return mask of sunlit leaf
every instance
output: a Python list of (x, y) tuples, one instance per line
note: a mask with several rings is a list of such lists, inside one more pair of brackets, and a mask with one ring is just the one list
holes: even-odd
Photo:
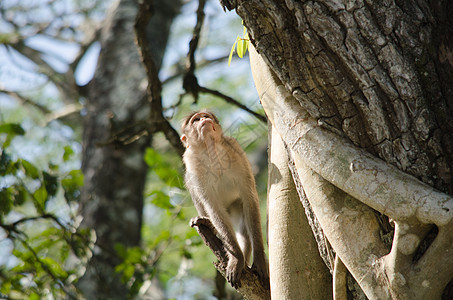
[(74, 153), (74, 151), (71, 146), (65, 146), (64, 149), (63, 159), (65, 162), (69, 160), (72, 156)]
[(36, 190), (33, 194), (33, 196), (36, 201), (39, 205), (40, 210), (41, 209), (45, 208), (45, 205), (48, 198), (48, 194), (46, 189), (44, 185), (40, 185), (42, 186)]
[(160, 155), (158, 152), (151, 148), (147, 148), (146, 150), (144, 159), (148, 166), (152, 167), (152, 168), (162, 163), (162, 160)]
[(228, 62), (228, 66), (230, 66), (230, 65), (232, 58), (237, 42), (237, 40), (236, 40), (231, 49), (229, 56)]
[(240, 58), (242, 58), (244, 56), (245, 52), (245, 41), (242, 39), (238, 37), (237, 49), (237, 53)]
[(144, 159), (145, 161), (150, 167), (159, 177), (167, 186), (176, 187), (182, 189), (184, 188), (183, 179), (180, 172), (176, 169), (174, 167), (172, 163), (170, 163), (168, 156), (164, 156), (153, 149), (149, 147), (146, 151)]
[(19, 163), (23, 166), (26, 175), (34, 179), (38, 179), (40, 176), (40, 172), (38, 168), (34, 165), (28, 161), (23, 159), (19, 161), (21, 162)]
[(154, 191), (149, 195), (153, 195), (154, 197), (152, 201), (153, 204), (160, 208), (166, 209), (170, 209), (175, 207), (170, 203), (170, 198), (168, 195), (161, 191)]
[(23, 135), (25, 134), (25, 130), (18, 124), (12, 123), (8, 123), (0, 125), (0, 133), (5, 133), (9, 135)]
[(36, 294), (38, 293), (32, 292), (29, 297), (28, 299), (31, 300), (37, 300), (41, 299), (40, 295)]
[(66, 272), (58, 262), (53, 259), (49, 257), (43, 257), (45, 258), (41, 258), (41, 261), (46, 264), (46, 265), (52, 273), (54, 275), (57, 277), (62, 278), (64, 278), (68, 276), (67, 272)]
[(81, 170), (71, 170), (68, 175), (67, 175), (61, 180), (61, 184), (63, 188), (65, 197), (68, 201), (74, 201), (78, 199), (80, 195), (80, 189), (83, 185), (84, 176)]

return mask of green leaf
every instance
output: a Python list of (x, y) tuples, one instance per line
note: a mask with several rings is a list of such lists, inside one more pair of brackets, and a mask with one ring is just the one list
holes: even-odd
[(230, 66), (230, 65), (234, 51), (237, 43), (237, 38), (231, 49), (229, 56), (228, 62), (228, 66)]
[(43, 176), (43, 179), (46, 190), (49, 196), (55, 196), (58, 190), (58, 184), (57, 177), (50, 174), (44, 171), (42, 172)]
[(183, 188), (183, 184), (182, 183), (183, 181), (178, 171), (174, 169), (171, 169), (171, 165), (166, 167), (156, 168), (154, 170), (161, 180), (165, 182), (168, 186), (175, 187), (177, 187), (181, 189)]
[(34, 179), (39, 179), (40, 177), (40, 172), (38, 168), (34, 165), (28, 161), (22, 159), (19, 161), (23, 168), (24, 168), (25, 172), (26, 175)]
[(72, 156), (74, 153), (74, 151), (71, 146), (65, 146), (64, 149), (63, 159), (65, 162), (69, 160)]
[(9, 135), (23, 135), (25, 134), (25, 130), (21, 127), (21, 125), (13, 123), (8, 123), (0, 125), (0, 133), (5, 133)]
[(171, 209), (175, 207), (170, 203), (170, 198), (168, 195), (161, 191), (154, 191), (149, 195), (154, 195), (154, 197), (152, 201), (153, 204), (160, 208), (167, 209)]
[(126, 246), (120, 243), (116, 243), (114, 246), (114, 249), (118, 256), (124, 259), (125, 259), (127, 255), (127, 251)]
[(244, 54), (243, 42), (244, 41), (240, 40), (237, 45), (237, 51), (238, 57), (242, 58)]
[(23, 204), (24, 204), (25, 201), (28, 194), (24, 186), (20, 185), (15, 185), (14, 192), (14, 206), (19, 206)]
[(59, 263), (53, 259), (49, 257), (43, 257), (45, 258), (41, 258), (41, 261), (46, 264), (49, 269), (52, 273), (54, 275), (60, 278), (65, 278), (68, 276), (67, 272), (63, 269)]
[[(9, 155), (4, 151), (2, 151), (0, 157), (0, 175), (2, 175), (3, 176), (12, 172), (12, 168), (10, 167), (14, 166)], [(14, 171), (16, 170), (15, 168)]]
[(146, 150), (144, 159), (148, 166), (152, 168), (162, 164), (162, 159), (159, 153), (152, 148), (147, 148)]
[(28, 299), (31, 300), (38, 300), (42, 298), (37, 294), (38, 293), (33, 292), (32, 292), (29, 297)]
[[(153, 248), (157, 246), (161, 241), (166, 241), (171, 238), (171, 234), (169, 230), (162, 230), (159, 234), (153, 241), (152, 245), (151, 245)], [(195, 229), (194, 230), (195, 232)]]
[(124, 282), (127, 282), (127, 280), (134, 276), (135, 269), (133, 265), (125, 265), (122, 271), (122, 278)]
[(61, 180), (61, 184), (65, 193), (64, 192), (65, 198), (69, 201), (75, 201), (79, 198), (80, 194), (80, 189), (83, 185), (83, 181), (84, 179), (83, 174), (81, 170), (72, 170)]
[(143, 254), (143, 250), (139, 247), (132, 247), (127, 249), (127, 255), (125, 260), (129, 263), (132, 264), (136, 264), (141, 263)]
[(181, 189), (184, 189), (183, 179), (179, 171), (175, 169), (174, 164), (169, 161), (174, 157), (169, 157), (168, 155), (164, 155), (160, 154), (152, 148), (148, 148), (145, 153), (144, 160), (162, 181), (167, 185), (173, 187), (177, 187)]
[(4, 189), (0, 189), (0, 216), (3, 216), (7, 214), (11, 211), (13, 204), (12, 198), (13, 198), (12, 192), (12, 188), (2, 188)]
[(40, 185), (42, 186), (34, 192), (33, 195), (34, 198), (39, 205), (38, 209), (44, 209), (45, 207), (46, 202), (48, 199), (48, 194), (46, 189), (44, 185)]

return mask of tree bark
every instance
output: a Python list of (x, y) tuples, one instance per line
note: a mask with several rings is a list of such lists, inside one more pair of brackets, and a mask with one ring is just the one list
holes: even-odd
[[(146, 88), (146, 75), (134, 41), (134, 27), (139, 5), (135, 1), (121, 0), (113, 8), (106, 21), (101, 40), (101, 51), (95, 76), (89, 85), (89, 96), (86, 107), (87, 113), (84, 122), (82, 169), (85, 175), (81, 201), (82, 226), (94, 230), (96, 237), (96, 243), (85, 273), (78, 285), (87, 299), (128, 299), (128, 290), (115, 271), (115, 266), (122, 262), (116, 251), (117, 246), (131, 247), (139, 245), (141, 238), (143, 199), (143, 189), (147, 171), (147, 167), (143, 159), (145, 150), (150, 145), (151, 137), (145, 134), (145, 125), (150, 116)], [(170, 26), (180, 7), (180, 0), (168, 1), (154, 1), (154, 16), (148, 26), (148, 37), (156, 66), (160, 67), (169, 32)]]
[[(330, 283), (332, 279), (328, 269), (325, 265), (319, 254), (317, 245), (295, 187), (289, 167), (289, 157), (285, 146), (278, 133), (271, 134), (268, 191), (268, 213), (269, 223), (268, 227), (269, 237), (269, 260), (271, 295), (271, 299), (328, 299), (332, 294)], [(275, 128), (270, 128), (273, 133)]]
[(229, 9), (235, 8), (247, 27), (253, 44), (287, 89), (309, 113), (323, 126), (348, 137), (353, 143), (442, 191), (452, 194), (453, 186), (451, 171), (453, 164), (453, 63), (452, 55), (453, 43), (453, 21), (451, 17), (453, 6), (449, 0), (431, 2), (427, 1), (332, 1), (287, 1), (283, 3), (276, 1), (220, 1)]
[[(453, 226), (453, 197), (436, 191), (431, 187), (393, 167), (388, 165), (361, 149), (353, 146), (339, 137), (318, 125), (287, 91), (254, 49), (250, 47), (251, 64), (257, 89), (262, 103), (270, 122), (289, 147), (297, 173), (296, 177), (300, 180), (316, 217), (333, 248), (370, 299), (440, 299), (446, 284), (453, 278), (452, 238)], [(375, 209), (381, 213), (390, 215), (394, 220), (396, 229), (390, 254), (383, 239), (378, 216), (371, 208)], [(429, 230), (429, 223), (438, 225), (439, 233), (434, 242), (423, 247), (418, 247)], [(445, 300), (449, 292), (444, 292)]]

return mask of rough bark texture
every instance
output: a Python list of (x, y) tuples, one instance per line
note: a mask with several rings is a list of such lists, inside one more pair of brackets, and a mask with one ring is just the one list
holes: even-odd
[[(84, 218), (81, 226), (95, 230), (97, 239), (93, 255), (87, 267), (86, 272), (78, 285), (87, 299), (127, 299), (127, 289), (113, 269), (121, 261), (114, 248), (119, 244), (128, 247), (139, 245), (142, 221), (143, 190), (147, 169), (143, 159), (145, 149), (150, 143), (150, 136), (145, 136), (138, 139), (133, 138), (149, 117), (149, 107), (145, 91), (146, 87), (146, 76), (134, 40), (134, 26), (139, 4), (130, 0), (122, 0), (112, 10), (106, 21), (101, 40), (101, 52), (95, 76), (89, 86), (89, 98), (86, 106), (87, 114), (84, 121), (83, 150), (83, 170), (85, 178), (81, 201), (81, 212)], [(160, 66), (169, 33), (170, 25), (180, 6), (179, 0), (173, 1), (154, 1), (155, 5), (154, 15), (149, 24), (148, 36), (154, 56), (156, 66)], [(128, 137), (134, 142), (128, 144)]]
[[(306, 195), (310, 205), (325, 234), (333, 248), (370, 299), (439, 299), (446, 285), (453, 277), (453, 253), (451, 249), (453, 242), (453, 224), (451, 211), (453, 211), (453, 197), (434, 190), (428, 185), (373, 156), (364, 150), (353, 145), (345, 139), (318, 125), (283, 86), (253, 47), (250, 47), (250, 57), (255, 83), (262, 103), (270, 122), (285, 142), (290, 150), (295, 170), (293, 177), (301, 182), (305, 192), (298, 191), (300, 195)], [(396, 228), (391, 251), (387, 248), (380, 221), (382, 215), (392, 216)], [(433, 243), (418, 247), (430, 228), (427, 224), (438, 224), (439, 232)], [(375, 214), (371, 208), (375, 209), (381, 214)], [(448, 300), (448, 295), (444, 293), (444, 298)]]
[[(236, 8), (248, 28), (252, 43), (272, 71), (259, 94), (267, 115), (293, 153), (298, 175), (313, 210), (335, 251), (370, 299), (450, 299), (452, 285), (446, 285), (453, 279), (452, 250), (453, 241), (452, 204), (453, 185), (451, 171), (453, 164), (453, 100), (452, 21), (446, 17), (453, 9), (448, 1), (429, 2), (419, 1), (287, 1), (283, 3), (275, 1), (223, 1), (227, 8)], [(394, 220), (395, 231), (388, 254), (379, 214), (374, 214), (372, 208)], [(425, 183), (420, 182), (406, 174), (411, 174)], [(348, 244), (358, 246), (354, 250)], [(360, 180), (352, 184), (353, 178)]]
[(256, 48), (286, 87), (309, 113), (327, 128), (347, 136), (354, 144), (367, 149), (372, 153), (410, 174), (443, 191), (452, 194), (453, 186), (451, 171), (453, 164), (453, 46), (453, 5), (449, 0), (439, 1), (302, 1), (289, 1), (284, 2), (278, 1), (221, 1), (228, 9), (235, 8), (244, 21)]

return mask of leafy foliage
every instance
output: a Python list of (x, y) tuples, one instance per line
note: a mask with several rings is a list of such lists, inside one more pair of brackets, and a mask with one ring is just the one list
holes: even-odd
[[(5, 23), (13, 24), (4, 33), (0, 31), (0, 51), (7, 49), (8, 55), (0, 56), (0, 60), (17, 60), (19, 67), (15, 66), (14, 81), (20, 81), (19, 88), (3, 87), (3, 81), (5, 72), (1, 73), (0, 108), (0, 236), (4, 237), (0, 242), (0, 295), (14, 299), (79, 298), (74, 284), (82, 274), (93, 244), (93, 231), (78, 229), (80, 220), (77, 214), (80, 189), (84, 180), (80, 167), (81, 118), (77, 113), (70, 116), (56, 117), (61, 109), (72, 106), (81, 107), (85, 100), (77, 84), (82, 85), (73, 70), (84, 68), (76, 64), (81, 57), (75, 57), (57, 56), (50, 48), (58, 44), (57, 50), (64, 46), (62, 41), (75, 44), (81, 50), (90, 45), (82, 44), (87, 38), (79, 27), (95, 29), (110, 1), (69, 1), (72, 5), (61, 7), (62, 1), (46, 1), (35, 4), (16, 1), (0, 2), (0, 14)], [(130, 288), (130, 298), (154, 278), (171, 293), (174, 284), (196, 276), (206, 280), (214, 277), (213, 256), (194, 230), (188, 226), (189, 219), (197, 214), (183, 185), (181, 159), (155, 136), (153, 148), (148, 149), (144, 158), (150, 169), (145, 193), (144, 222), (142, 229), (142, 247), (127, 248), (119, 244), (114, 249), (123, 260), (115, 269)], [(199, 68), (200, 79), (209, 81), (209, 85), (231, 91), (231, 95), (241, 99), (248, 105), (259, 105), (255, 93), (246, 80), (248, 72), (246, 64), (227, 78), (214, 64), (204, 69)], [(185, 101), (178, 106), (172, 106), (180, 96), (180, 88), (167, 83), (164, 89), (164, 106), (173, 108), (165, 111), (168, 116), (174, 110), (173, 122), (176, 129), (183, 114), (192, 109), (192, 103)], [(197, 108), (214, 108), (222, 119), (234, 119), (240, 112), (221, 100), (201, 94)], [(167, 51), (180, 51), (179, 55), (167, 55), (179, 61), (168, 62), (168, 69), (184, 65), (186, 45), (181, 33), (191, 35), (185, 18), (178, 21), (181, 25), (176, 42)], [(229, 46), (231, 37), (215, 34), (207, 44), (217, 46), (222, 57)], [(244, 30), (244, 35), (236, 41), (238, 56), (246, 55), (248, 38)], [(38, 49), (30, 46), (38, 35), (52, 45)], [(5, 108), (2, 101), (5, 97), (14, 103), (14, 109)], [(222, 22), (221, 31), (226, 32), (223, 28), (241, 24), (236, 19), (227, 25)], [(196, 289), (210, 289), (210, 285), (201, 280)], [(219, 14), (225, 17), (219, 6), (215, 4)], [(28, 57), (26, 63), (16, 57)], [(65, 68), (52, 68), (62, 63)], [(5, 29), (2, 22), (0, 30)]]
[[(66, 262), (71, 254), (81, 262), (87, 258), (90, 233), (77, 231), (76, 220), (72, 218), (66, 220), (58, 215), (49, 208), (50, 204), (55, 205), (58, 194), (63, 187), (70, 187), (72, 192), (79, 190), (83, 182), (83, 178), (79, 170), (73, 170), (66, 174), (59, 173), (56, 167), (52, 165), (43, 170), (33, 163), (25, 159), (20, 158), (14, 159), (8, 152), (12, 140), (18, 135), (25, 135), (26, 131), (18, 124), (2, 124), (0, 128), (0, 141), (2, 141), (0, 153), (0, 175), (3, 179), (0, 185), (0, 227), (12, 248), (11, 253), (1, 253), (7, 256), (7, 260), (15, 263), (0, 266), (0, 293), (16, 299), (21, 298), (37, 299), (51, 295), (55, 298), (61, 298), (65, 295), (76, 295), (77, 291), (74, 286), (75, 280), (80, 276), (78, 264), (70, 266)], [(78, 199), (71, 194), (67, 194), (66, 200), (68, 207)]]
[(234, 51), (236, 50), (239, 57), (242, 58), (246, 54), (250, 40), (249, 39), (246, 27), (243, 27), (243, 37), (237, 36), (236, 40), (232, 47), (230, 52), (228, 61), (228, 65), (230, 65)]

